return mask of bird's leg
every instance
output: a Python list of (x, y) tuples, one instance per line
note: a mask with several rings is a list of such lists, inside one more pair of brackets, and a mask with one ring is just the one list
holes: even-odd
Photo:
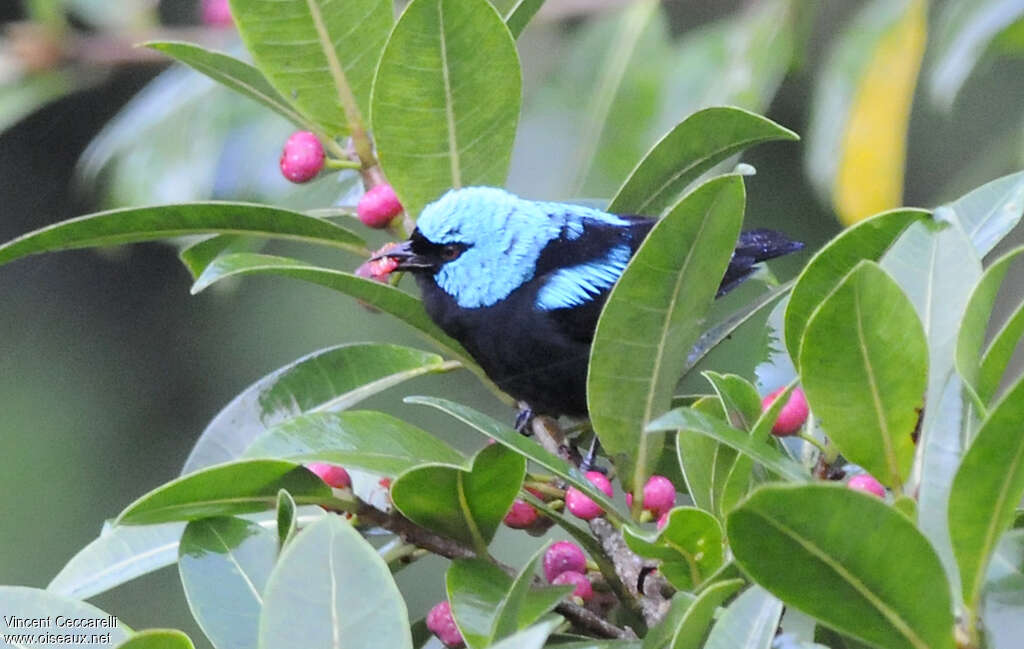
[(516, 431), (525, 436), (532, 435), (531, 423), (534, 417), (534, 413), (531, 407), (523, 401), (518, 404), (519, 408), (515, 420), (514, 427)]
[(592, 439), (588, 452), (581, 462), (580, 467), (581, 471), (585, 472), (593, 470), (607, 475), (608, 468), (596, 465), (596, 457), (601, 445), (595, 433)]

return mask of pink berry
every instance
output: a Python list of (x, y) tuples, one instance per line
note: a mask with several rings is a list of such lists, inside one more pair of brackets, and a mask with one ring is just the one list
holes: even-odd
[(574, 572), (582, 574), (586, 572), (586, 559), (581, 548), (577, 545), (569, 541), (558, 541), (550, 546), (545, 553), (543, 560), (543, 568), (545, 576), (550, 584), (557, 576), (565, 572)]
[(316, 177), (324, 167), (325, 157), (324, 149), (314, 133), (307, 131), (299, 131), (292, 134), (288, 139), (284, 147), (280, 161), (280, 168), (284, 176), (293, 183), (304, 183)]
[[(590, 520), (604, 514), (604, 510), (581, 491), (573, 487), (569, 487), (566, 492), (565, 500), (566, 508), (576, 517), (586, 520)], [(601, 472), (591, 471), (585, 474), (586, 478), (600, 490), (610, 497), (612, 496), (612, 487), (610, 481)]]
[(657, 517), (667, 512), (675, 506), (676, 496), (675, 487), (669, 479), (663, 476), (657, 475), (652, 475), (643, 488), (643, 507)]
[(854, 476), (847, 482), (847, 486), (851, 489), (870, 493), (880, 498), (885, 498), (885, 490), (882, 484), (869, 474), (859, 474)]
[(669, 518), (669, 511), (661, 514), (657, 521), (656, 525), (658, 530), (662, 529), (668, 524)]
[(529, 527), (534, 524), (538, 517), (537, 511), (531, 506), (525, 502), (517, 499), (513, 503), (510, 510), (504, 518), (504, 522), (508, 527), (516, 529), (524, 529)]
[(310, 462), (304, 466), (318, 476), (331, 487), (342, 489), (351, 486), (351, 479), (347, 471), (342, 467), (330, 464), (318, 462)]
[(202, 11), (202, 22), (207, 25), (217, 27), (227, 27), (233, 25), (233, 20), (230, 9), (229, 0), (203, 0), (201, 9)]
[(594, 595), (592, 584), (585, 574), (572, 571), (567, 571), (559, 574), (550, 582), (554, 585), (566, 585), (570, 584), (576, 586), (571, 595), (579, 597), (585, 601), (589, 601)]
[(402, 206), (390, 184), (384, 183), (370, 188), (361, 198), (357, 206), (357, 215), (361, 222), (371, 228), (386, 228), (392, 219), (402, 211)]
[(426, 616), (426, 627), (439, 638), (444, 645), (450, 648), (464, 647), (464, 641), (451, 613), (451, 607), (449, 601), (442, 601), (434, 606)]
[[(809, 411), (805, 395), (801, 388), (797, 387), (792, 392), (787, 402), (783, 407), (772, 429), (772, 434), (782, 437), (796, 434), (807, 419)], [(767, 395), (762, 402), (762, 409), (767, 410), (775, 400), (784, 390), (785, 390), (785, 386)]]

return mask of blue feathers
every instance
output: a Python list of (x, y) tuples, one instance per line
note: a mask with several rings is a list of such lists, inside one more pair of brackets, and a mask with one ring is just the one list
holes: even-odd
[[(534, 278), (543, 251), (551, 242), (580, 240), (590, 226), (618, 229), (628, 227), (631, 221), (594, 209), (570, 204), (539, 202), (520, 199), (501, 189), (486, 187), (473, 187), (450, 191), (423, 210), (416, 227), (427, 240), (437, 244), (461, 244), (466, 248), (457, 259), (441, 266), (434, 276), (435, 282), (463, 308), (477, 308), (491, 306)], [(614, 283), (629, 259), (629, 249), (607, 254), (607, 247), (600, 258), (557, 271), (536, 301), (539, 308), (550, 309), (581, 303)]]
[(626, 267), (633, 253), (628, 245), (622, 244), (613, 248), (603, 257), (597, 260), (568, 267), (555, 271), (539, 290), (535, 304), (541, 310), (550, 310), (583, 305), (613, 286)]

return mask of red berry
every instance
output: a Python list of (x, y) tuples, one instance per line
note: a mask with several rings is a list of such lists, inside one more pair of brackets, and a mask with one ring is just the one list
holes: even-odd
[(643, 488), (643, 507), (656, 516), (660, 516), (666, 513), (675, 506), (676, 496), (675, 487), (669, 479), (663, 476), (657, 475), (652, 475)]
[[(797, 387), (792, 392), (787, 402), (783, 407), (772, 429), (772, 434), (779, 436), (787, 436), (795, 434), (801, 427), (807, 419), (809, 411), (805, 395), (801, 388)], [(762, 400), (762, 409), (767, 410), (775, 400), (786, 388), (782, 387), (768, 395)]]
[(347, 471), (342, 467), (330, 464), (318, 462), (310, 462), (304, 466), (318, 476), (331, 487), (342, 489), (351, 486), (351, 479)]
[[(569, 487), (566, 492), (565, 501), (566, 507), (573, 515), (585, 520), (590, 520), (604, 514), (604, 510), (581, 491), (573, 487)], [(612, 496), (612, 487), (608, 478), (598, 471), (590, 471), (585, 474), (586, 478), (600, 490), (610, 497)]]
[(402, 211), (402, 207), (391, 185), (384, 183), (370, 188), (361, 198), (357, 206), (357, 215), (361, 222), (371, 228), (386, 228), (392, 219)]
[(513, 503), (510, 510), (504, 518), (504, 523), (509, 527), (516, 529), (524, 529), (529, 527), (534, 524), (538, 517), (537, 511), (531, 506), (525, 502), (517, 499)]
[(464, 647), (464, 641), (451, 613), (451, 607), (448, 601), (442, 601), (434, 606), (426, 616), (426, 627), (439, 638), (444, 645), (450, 648)]
[(227, 27), (233, 25), (233, 20), (230, 9), (229, 0), (203, 0), (202, 5), (202, 22), (207, 25), (217, 27)]
[(590, 580), (582, 573), (571, 571), (559, 573), (551, 582), (554, 585), (565, 585), (570, 584), (576, 586), (571, 595), (579, 597), (585, 601), (589, 601), (593, 597), (594, 593)]
[(324, 167), (325, 155), (324, 150), (316, 135), (308, 131), (299, 131), (292, 134), (288, 139), (284, 147), (280, 161), (280, 168), (284, 176), (293, 183), (303, 183), (315, 178)]
[(669, 511), (661, 514), (657, 521), (656, 525), (658, 530), (662, 529), (668, 524), (669, 516)]
[(550, 546), (545, 553), (543, 560), (543, 568), (546, 579), (551, 583), (559, 575), (565, 572), (574, 572), (582, 574), (586, 572), (586, 559), (581, 548), (577, 545), (569, 541), (558, 541)]
[(859, 474), (854, 476), (847, 482), (847, 486), (852, 489), (869, 493), (881, 498), (885, 498), (885, 489), (882, 484), (869, 474)]

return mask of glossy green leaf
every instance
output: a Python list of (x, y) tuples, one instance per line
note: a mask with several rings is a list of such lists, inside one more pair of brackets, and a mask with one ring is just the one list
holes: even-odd
[(681, 621), (696, 599), (696, 596), (685, 592), (676, 592), (670, 601), (668, 609), (660, 623), (649, 629), (642, 642), (642, 649), (662, 649), (667, 647)]
[(660, 140), (642, 160), (611, 201), (607, 211), (614, 213), (659, 215), (675, 204), (689, 185), (720, 162), (753, 145), (774, 140), (799, 140), (795, 133), (763, 117), (739, 108), (729, 107), (712, 107), (694, 113), (681, 122)]
[(222, 254), (232, 254), (242, 252), (257, 252), (265, 243), (255, 238), (239, 235), (224, 234), (222, 235), (214, 235), (181, 249), (179, 253), (179, 259), (189, 272), (194, 282), (199, 277), (208, 265)]
[(743, 378), (734, 374), (725, 375), (709, 371), (704, 373), (705, 378), (709, 381), (721, 401), (726, 413), (727, 419), (733, 427), (750, 432), (761, 415), (761, 399), (755, 387)]
[(288, 541), (294, 536), (298, 529), (297, 522), (297, 506), (294, 500), (288, 492), (282, 489), (278, 493), (276, 524), (278, 548), (283, 548)]
[(191, 521), (187, 526), (180, 543), (178, 567), (187, 602), (194, 618), (213, 645), (219, 649), (246, 649), (256, 646), (265, 585), (277, 558), (278, 542), (275, 532), (250, 521), (229, 517), (218, 517)]
[(723, 532), (718, 520), (708, 512), (690, 507), (675, 507), (669, 514), (668, 521), (663, 529), (653, 534), (639, 532), (630, 526), (623, 527), (623, 537), (628, 547), (639, 556), (660, 560), (659, 571), (677, 589), (683, 591), (693, 591), (711, 576), (724, 562)]
[[(750, 489), (753, 464), (749, 457), (745, 456), (726, 446), (719, 445), (712, 468), (713, 472), (713, 499), (717, 513), (724, 514)], [(710, 382), (723, 405), (728, 419), (733, 427), (751, 433), (761, 414), (761, 400), (756, 388), (740, 376), (734, 375), (723, 375), (709, 371), (704, 373), (705, 378)]]
[(192, 43), (168, 41), (145, 42), (145, 46), (161, 52), (247, 97), (269, 108), (294, 124), (306, 130), (319, 130), (315, 125), (303, 116), (276, 90), (272, 86), (260, 70), (245, 62), (228, 55), (207, 49)]
[(898, 489), (908, 477), (915, 452), (912, 434), (915, 430), (927, 385), (928, 349), (924, 331), (913, 305), (893, 279), (873, 261), (863, 261), (851, 272), (814, 313), (805, 330), (800, 354), (801, 378), (808, 402), (829, 437), (847, 459), (861, 466), (889, 487)]
[(185, 527), (184, 523), (176, 522), (140, 527), (105, 525), (100, 536), (80, 550), (48, 584), (47, 590), (56, 594), (84, 600), (135, 578), (176, 562), (178, 544)]
[(481, 450), (466, 469), (436, 464), (413, 468), (401, 474), (392, 484), (391, 497), (398, 510), (409, 519), (427, 528), (472, 545), (479, 555), (486, 556), (486, 548), (519, 491), (525, 474), (526, 465), (525, 458), (501, 445), (490, 445)]
[[(688, 493), (696, 506), (708, 512), (717, 512), (714, 475), (718, 454), (722, 452), (721, 444), (711, 437), (703, 435), (677, 434), (675, 439), (676, 457), (685, 481)], [(691, 407), (696, 411), (724, 421), (725, 415), (719, 399), (711, 397), (706, 397), (697, 400)]]
[(317, 351), (274, 371), (247, 388), (220, 411), (208, 425), (194, 446), (182, 471), (184, 475), (201, 468), (237, 459), (253, 441), (272, 427), (305, 413), (345, 409), (387, 388), (424, 374), (450, 369), (440, 356), (406, 347), (384, 344), (346, 344)]
[(527, 438), (510, 427), (464, 405), (441, 398), (418, 396), (412, 396), (405, 399), (406, 403), (426, 405), (442, 411), (461, 421), (499, 443), (548, 470), (583, 492), (603, 508), (609, 515), (621, 519), (614, 505), (607, 496), (586, 479), (581, 471), (564, 460), (549, 452), (534, 441)]
[[(925, 404), (938, 403), (944, 388), (954, 368), (958, 332), (970, 296), (982, 274), (981, 263), (970, 240), (956, 222), (930, 222), (920, 221), (910, 225), (882, 258), (881, 265), (900, 286), (912, 302), (922, 323), (928, 344), (928, 377)], [(920, 429), (922, 437), (927, 438), (932, 428), (939, 423), (936, 418), (937, 408), (925, 408)]]
[(557, 616), (549, 620), (542, 621), (533, 626), (523, 630), (493, 645), (492, 649), (541, 649), (546, 646), (547, 639), (557, 627), (561, 625), (564, 619)]
[(297, 641), (296, 632), (301, 631), (301, 644), (304, 649), (375, 649), (379, 648), (412, 649), (409, 619), (405, 604), (385, 562), (373, 547), (350, 525), (338, 516), (328, 515), (302, 530), (284, 549), (266, 584), (259, 637), (259, 649), (294, 649)]
[(129, 639), (118, 645), (116, 649), (194, 649), (194, 645), (189, 637), (181, 631), (168, 629), (149, 629), (133, 634)]
[(575, 589), (573, 585), (557, 586), (531, 591), (532, 584), (537, 578), (537, 568), (549, 546), (545, 544), (536, 551), (519, 572), (495, 608), (493, 628), (491, 636), (492, 640), (507, 637), (520, 630), (533, 624), (552, 609), (563, 599)]
[[(67, 648), (68, 642), (38, 642), (35, 636), (42, 633), (62, 635), (69, 633), (70, 628), (53, 624), (57, 617), (96, 620), (97, 626), (80, 630), (88, 633), (109, 634), (105, 641), (107, 645), (119, 643), (127, 638), (132, 631), (115, 617), (89, 604), (44, 590), (19, 586), (0, 586), (0, 609), (3, 613), (3, 632), (2, 639), (7, 633), (28, 634), (33, 637), (19, 646), (18, 639), (12, 643), (16, 648), (27, 647), (49, 649)], [(28, 627), (18, 626), (12, 622), (14, 618), (25, 621), (31, 618), (48, 620), (49, 624)], [(5, 642), (12, 642), (8, 637)]]
[(365, 243), (355, 235), (326, 221), (288, 210), (247, 203), (207, 202), (111, 210), (83, 216), (57, 223), (23, 235), (0, 246), (0, 265), (33, 254), (61, 250), (149, 241), (191, 234), (220, 233), (244, 234), (272, 238), (292, 239), (335, 246), (361, 254), (365, 253)]
[(959, 222), (974, 244), (980, 257), (984, 257), (1019, 223), (1024, 212), (1024, 170), (992, 181), (974, 190), (951, 203), (936, 209), (936, 217)]
[(745, 591), (733, 602), (728, 606), (712, 628), (703, 649), (771, 649), (783, 610), (783, 603), (761, 588), (754, 586)]
[(313, 473), (294, 463), (274, 460), (249, 460), (209, 467), (167, 483), (143, 496), (127, 507), (117, 518), (116, 524), (150, 524), (256, 512), (276, 507), (278, 490), (287, 489), (299, 503), (310, 504), (329, 502), (332, 496), (331, 489)]
[(800, 345), (807, 323), (815, 309), (828, 297), (859, 262), (866, 259), (877, 260), (905, 229), (913, 222), (930, 216), (926, 210), (903, 209), (884, 213), (862, 221), (844, 231), (815, 254), (801, 273), (791, 293), (785, 319), (785, 339), (787, 348), (796, 365), (800, 365)]
[(1006, 533), (998, 546), (991, 562), (986, 580), (982, 615), (984, 622), (986, 644), (992, 649), (1013, 649), (1020, 639), (1024, 620), (1024, 530), (1016, 529)]
[(387, 42), (376, 76), (372, 102), (373, 127), (380, 163), (409, 215), (417, 216), (424, 206), (450, 188), (479, 185), (503, 186), (506, 177), (521, 103), (521, 73), (514, 39), (498, 14), (486, 0), (414, 0), (406, 7)]
[(933, 102), (948, 111), (952, 108), (955, 99), (968, 76), (980, 60), (990, 42), (1005, 28), (1024, 15), (1024, 5), (1017, 0), (955, 0), (942, 6), (938, 20), (938, 24), (931, 47), (933, 59), (928, 78), (929, 93)]
[(332, 136), (346, 134), (356, 126), (348, 121), (368, 114), (370, 90), (379, 56), (393, 22), (393, 6), (388, 0), (351, 0), (344, 2), (313, 0), (282, 2), (275, 0), (231, 0), (231, 11), (242, 39), (258, 67), (281, 95), (288, 98), (302, 113)]
[(348, 411), (340, 413), (313, 413), (294, 418), (272, 428), (255, 440), (246, 450), (244, 456), (252, 458), (274, 458), (298, 461), (322, 461), (393, 477), (406, 470), (425, 463), (438, 463), (460, 465), (466, 460), (464, 456), (433, 435), (388, 414), (372, 411)]
[(1012, 524), (1016, 508), (1024, 495), (1024, 410), (1024, 379), (1019, 379), (991, 410), (964, 456), (952, 484), (949, 497), (949, 528), (953, 547), (960, 570), (964, 601), (976, 611), (989, 560), (1001, 536)]
[(671, 411), (650, 424), (650, 429), (661, 430), (678, 430), (680, 437), (691, 434), (699, 434), (716, 440), (744, 454), (785, 479), (796, 482), (807, 482), (811, 477), (804, 467), (791, 459), (776, 447), (763, 442), (753, 442), (749, 434), (733, 428), (717, 417), (707, 415), (692, 408), (680, 408)]
[(537, 553), (515, 580), (491, 562), (480, 559), (460, 559), (453, 561), (446, 574), (446, 587), (454, 619), (470, 649), (482, 649), (503, 638), (514, 637), (515, 632), (532, 625), (572, 591), (572, 586), (561, 586), (530, 591), (529, 587), (535, 576), (535, 569), (541, 553)]
[(961, 376), (983, 405), (988, 405), (993, 399), (1017, 345), (1024, 332), (1024, 307), (1018, 306), (1014, 313), (1006, 320), (986, 346), (986, 336), (1000, 290), (1010, 268), (1024, 253), (1024, 247), (1018, 247), (1005, 254), (991, 264), (977, 283), (966, 307), (960, 328), (956, 351), (956, 366)]
[(598, 322), (591, 351), (587, 385), (587, 397), (591, 421), (605, 451), (619, 459), (617, 467), (636, 496), (656, 463), (664, 442), (663, 434), (646, 431), (647, 424), (670, 408), (672, 392), (686, 362), (686, 355), (700, 334), (700, 324), (715, 295), (734, 248), (743, 218), (745, 194), (741, 177), (727, 176), (708, 181), (679, 202), (651, 231), (612, 290)]
[(717, 583), (710, 586), (699, 594), (695, 600), (688, 606), (675, 628), (669, 648), (674, 649), (700, 649), (714, 618), (716, 609), (744, 585), (744, 580), (737, 579)]
[[(835, 484), (808, 485), (774, 485), (758, 489), (727, 517), (727, 534), (736, 560), (749, 576), (780, 599), (844, 633), (886, 649), (953, 649), (953, 616), (949, 585), (936, 552), (908, 518), (892, 509), (876, 497)], [(857, 534), (851, 533), (851, 523), (856, 525)]]
[(518, 38), (533, 17), (540, 9), (543, 5), (545, 0), (518, 0), (504, 17), (505, 23), (514, 38)]

